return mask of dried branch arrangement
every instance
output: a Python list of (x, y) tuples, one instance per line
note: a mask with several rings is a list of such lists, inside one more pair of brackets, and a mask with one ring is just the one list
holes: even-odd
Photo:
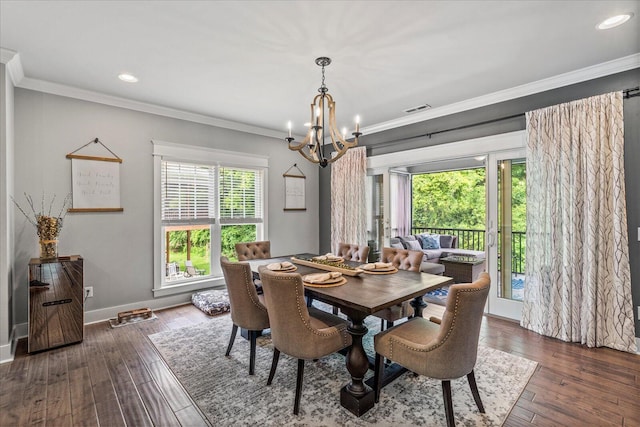
[(31, 210), (32, 216), (25, 211), (16, 201), (12, 196), (11, 199), (19, 210), (36, 229), (39, 237), (44, 240), (54, 240), (59, 234), (63, 225), (63, 220), (67, 214), (67, 210), (71, 202), (71, 193), (67, 194), (63, 201), (62, 206), (56, 217), (51, 215), (56, 197), (55, 194), (49, 203), (48, 212), (45, 215), (45, 197), (43, 192), (41, 200), (41, 208), (39, 212), (36, 211), (35, 205), (32, 197), (24, 193), (27, 202)]

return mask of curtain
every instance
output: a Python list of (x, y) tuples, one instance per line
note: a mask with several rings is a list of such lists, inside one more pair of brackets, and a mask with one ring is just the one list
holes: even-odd
[(409, 174), (390, 173), (390, 192), (391, 222), (392, 236), (406, 236), (411, 234), (411, 178)]
[(333, 164), (331, 174), (331, 249), (336, 254), (340, 242), (362, 245), (367, 245), (366, 231), (366, 147), (357, 147), (350, 149), (338, 160)]
[(571, 342), (579, 342), (590, 347), (604, 346), (633, 353), (636, 349), (631, 288), (624, 180), (624, 149), (622, 92), (617, 92), (541, 109), (526, 113), (527, 149), (527, 214), (526, 285), (524, 293), (522, 326), (544, 335)]

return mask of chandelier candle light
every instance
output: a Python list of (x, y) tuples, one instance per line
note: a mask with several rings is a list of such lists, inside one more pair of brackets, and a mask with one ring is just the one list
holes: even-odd
[[(335, 111), (335, 103), (325, 84), (325, 67), (331, 63), (331, 59), (327, 57), (319, 57), (314, 61), (317, 65), (322, 67), (322, 84), (318, 90), (319, 94), (315, 96), (311, 105), (311, 119), (307, 136), (301, 143), (297, 144), (292, 136), (292, 124), (288, 121), (288, 135), (285, 139), (289, 145), (289, 149), (297, 151), (308, 160), (324, 168), (344, 155), (348, 149), (358, 145), (358, 137), (362, 135), (360, 129), (359, 116), (356, 116), (354, 137), (353, 141), (346, 141), (346, 127), (341, 134), (336, 126)], [(328, 114), (328, 134), (336, 154), (330, 158), (325, 157), (325, 133), (327, 112)]]

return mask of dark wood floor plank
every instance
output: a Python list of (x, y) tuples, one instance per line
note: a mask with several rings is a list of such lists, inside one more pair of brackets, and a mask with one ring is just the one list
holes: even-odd
[(97, 415), (96, 407), (93, 395), (89, 371), (88, 367), (81, 367), (69, 371), (69, 382), (71, 402), (73, 425), (94, 426), (99, 426)]
[(212, 426), (201, 413), (195, 405), (191, 405), (176, 412), (176, 415), (182, 427), (189, 427)]
[(157, 426), (179, 426), (180, 424), (176, 416), (153, 380), (149, 382), (139, 385), (140, 394), (152, 421)]
[(48, 365), (49, 367), (49, 358), (46, 352), (32, 355), (27, 359), (29, 368), (23, 397), (23, 406), (29, 414), (29, 424), (36, 424), (45, 422), (47, 415), (46, 409), (47, 397), (47, 387), (49, 376)]
[(163, 361), (158, 361), (149, 366), (150, 371), (154, 380), (165, 397), (169, 405), (175, 412), (191, 405), (192, 403), (190, 398), (173, 374)]
[(152, 423), (138, 392), (130, 373), (122, 356), (114, 342), (111, 330), (107, 330), (102, 334), (102, 338), (99, 342), (105, 360), (106, 366), (123, 414), (127, 424), (137, 426), (151, 426)]
[(125, 327), (114, 330), (113, 337), (114, 341), (113, 345), (117, 347), (124, 360), (132, 378), (134, 384), (141, 384), (146, 383), (152, 380), (151, 376), (149, 373), (143, 360), (138, 353), (136, 349), (136, 341), (140, 340), (141, 336), (137, 334), (135, 328), (130, 328)]
[(589, 417), (587, 419), (597, 419), (599, 425), (622, 425), (623, 418), (617, 411), (613, 411), (603, 406), (594, 408), (589, 398), (583, 397), (590, 391), (580, 390), (568, 390), (558, 391), (532, 385), (537, 394), (533, 400), (534, 403), (547, 406), (569, 408), (566, 412), (575, 416)]
[(96, 400), (96, 410), (98, 417), (100, 426), (119, 427), (123, 427), (127, 425), (124, 418), (119, 402), (116, 398), (106, 400), (104, 399)]

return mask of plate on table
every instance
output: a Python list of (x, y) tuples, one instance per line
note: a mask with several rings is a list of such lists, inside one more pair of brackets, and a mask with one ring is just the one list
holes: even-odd
[(385, 274), (393, 274), (399, 271), (398, 270), (398, 269), (394, 267), (392, 269), (378, 270), (363, 270), (363, 273), (368, 274), (376, 274), (380, 275)]
[(335, 287), (340, 286), (346, 283), (347, 283), (347, 279), (343, 277), (339, 277), (336, 281), (331, 281), (320, 283), (310, 283), (303, 280), (303, 282), (304, 286), (313, 287)]
[[(320, 287), (324, 287), (339, 286), (346, 283), (346, 279), (339, 273), (315, 273), (303, 276), (303, 282), (305, 286)], [(320, 279), (324, 279), (321, 282)]]
[[(389, 265), (385, 263), (371, 263), (369, 264), (365, 264), (358, 266), (364, 273), (371, 274), (392, 274), (397, 272), (398, 270), (393, 264)], [(381, 264), (377, 266), (376, 264)]]
[(287, 263), (273, 263), (269, 264), (266, 266), (268, 270), (278, 272), (293, 272), (297, 270), (297, 267), (293, 264), (289, 262), (285, 262)]

